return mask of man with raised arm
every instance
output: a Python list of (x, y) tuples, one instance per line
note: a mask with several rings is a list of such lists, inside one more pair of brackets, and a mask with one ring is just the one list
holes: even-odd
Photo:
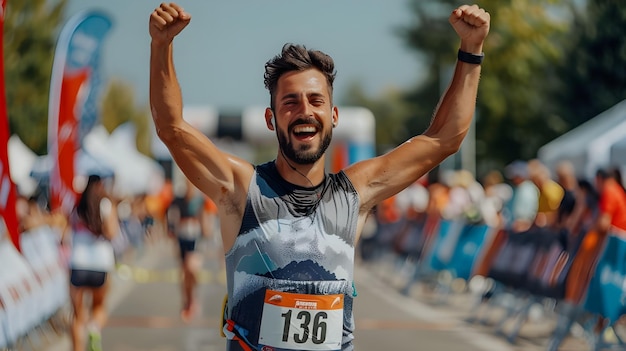
[(340, 111), (333, 103), (334, 62), (330, 56), (300, 45), (286, 44), (280, 53), (265, 64), (264, 83), (271, 97), (264, 116), (267, 127), (276, 133), (278, 146), (275, 160), (259, 165), (254, 165), (239, 157), (222, 151), (207, 137), (183, 119), (183, 101), (173, 62), (173, 40), (190, 22), (191, 16), (175, 3), (163, 3), (150, 14), (149, 29), (151, 37), (150, 76), (150, 99), (152, 115), (159, 138), (166, 144), (175, 161), (189, 179), (217, 204), (226, 263), (228, 296), (223, 330), (228, 339), (228, 350), (353, 350), (354, 324), (352, 309), (355, 292), (353, 283), (354, 249), (368, 214), (375, 205), (405, 188), (459, 149), (473, 118), (481, 68), (483, 44), (489, 31), (490, 15), (478, 6), (463, 5), (452, 11), (449, 21), (460, 38), (457, 64), (450, 84), (437, 107), (428, 129), (383, 155), (353, 164), (338, 173), (327, 173), (325, 169), (325, 152), (331, 140), (333, 129), (340, 121)]

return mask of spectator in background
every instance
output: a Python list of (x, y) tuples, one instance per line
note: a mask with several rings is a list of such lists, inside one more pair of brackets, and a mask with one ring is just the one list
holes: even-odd
[[(108, 274), (114, 267), (115, 261), (113, 248), (111, 241), (118, 235), (120, 231), (116, 205), (108, 196), (103, 179), (96, 175), (90, 175), (88, 179), (86, 186), (78, 201), (75, 209), (70, 216), (71, 233), (70, 282), (70, 297), (74, 313), (71, 328), (73, 351), (84, 351), (85, 341), (85, 331), (88, 331), (90, 350), (96, 351), (101, 350), (101, 330), (104, 326), (108, 317), (105, 303), (108, 291)], [(86, 302), (90, 301), (90, 312), (86, 307)], [(85, 297), (90, 294), (90, 298)]]
[(564, 195), (564, 190), (557, 182), (552, 179), (549, 169), (538, 159), (532, 159), (528, 164), (529, 179), (533, 182), (539, 191), (538, 205), (537, 210), (537, 215), (534, 223), (539, 227), (550, 227), (556, 224), (558, 209)]
[(427, 175), (425, 175), (396, 195), (396, 200), (397, 206), (401, 214), (412, 218), (420, 216), (425, 210), (429, 200), (429, 196), (427, 188)]
[(426, 250), (436, 235), (436, 231), (443, 217), (443, 213), (449, 202), (450, 196), (449, 197), (450, 187), (440, 178), (444, 177), (436, 176), (438, 177), (430, 177), (427, 189), (429, 193), (429, 197), (426, 209), (426, 218), (423, 230), (424, 247)]
[(578, 188), (578, 181), (573, 164), (569, 161), (560, 161), (556, 167), (556, 180), (563, 189), (564, 190), (562, 199), (557, 210), (557, 215), (554, 224), (556, 228), (566, 228), (566, 223), (573, 213), (576, 205), (576, 199)]
[[(626, 240), (626, 193), (624, 190), (623, 185), (618, 182), (619, 174), (606, 169), (597, 169), (595, 177), (596, 188), (599, 194), (598, 215), (593, 229), (599, 236), (597, 249), (601, 250), (609, 234), (615, 235)], [(598, 334), (603, 331), (609, 320), (600, 316), (593, 331)]]
[(441, 179), (438, 177), (432, 177), (427, 185), (427, 189), (429, 193), (429, 199), (426, 210), (428, 216), (435, 220), (439, 220), (444, 210), (447, 206), (450, 198), (449, 194), (450, 190), (449, 186)]
[(626, 193), (626, 189), (623, 176), (621, 170), (619, 166), (614, 166), (616, 167), (611, 167), (608, 172), (617, 182)]
[[(561, 307), (561, 315), (554, 334), (563, 337), (568, 334), (579, 312), (579, 307), (587, 293), (589, 283), (595, 270), (597, 260), (604, 246), (605, 235), (600, 235), (594, 228), (598, 215), (598, 195), (593, 185), (585, 179), (580, 179), (577, 184), (573, 212), (567, 218), (564, 225), (569, 234), (567, 252), (574, 257), (566, 279), (565, 295)], [(558, 337), (553, 337), (548, 350), (556, 350), (560, 342)], [(600, 318), (596, 327), (601, 329), (604, 324), (604, 320)]]
[(559, 230), (568, 235), (568, 246), (571, 246), (571, 240), (581, 239), (582, 234), (589, 230), (589, 224), (597, 206), (597, 196), (594, 186), (586, 180), (582, 179), (578, 179), (574, 165), (569, 161), (562, 161), (557, 164), (555, 172), (557, 182), (564, 188), (564, 194), (558, 209), (554, 227)]
[(426, 186), (427, 176), (425, 175), (396, 195), (396, 202), (401, 214), (403, 224), (394, 240), (394, 250), (403, 258), (418, 258), (422, 251), (423, 237), (423, 230), (426, 219), (426, 210), (429, 200), (429, 194)]
[(505, 169), (505, 175), (510, 181), (513, 188), (513, 193), (510, 200), (505, 205), (503, 211), (503, 216), (505, 228), (514, 232), (523, 232), (528, 230), (533, 224), (537, 215), (539, 199), (539, 191), (535, 185), (528, 179), (528, 166), (526, 162), (518, 160), (508, 165)]
[(379, 259), (387, 253), (391, 252), (393, 249), (393, 245), (403, 225), (402, 214), (396, 200), (398, 195), (394, 195), (387, 198), (376, 205), (373, 210), (374, 218), (376, 221), (376, 231), (372, 239), (373, 249), (370, 253), (372, 259)]
[(482, 183), (485, 194), (485, 199), (480, 203), (482, 216), (485, 223), (491, 227), (496, 228), (501, 228), (503, 225), (502, 211), (505, 203), (506, 203), (511, 199), (513, 191), (512, 187), (504, 182), (504, 178), (498, 170), (492, 170), (485, 175), (482, 179)]
[(453, 172), (450, 176), (449, 187), (449, 200), (443, 212), (444, 217), (450, 219), (463, 219), (474, 223), (481, 220), (479, 203), (480, 204), (484, 197), (484, 191), (481, 185), (475, 179), (472, 173), (466, 170), (458, 170)]
[(446, 171), (442, 177), (448, 187), (448, 200), (440, 215), (447, 220), (451, 220), (461, 218), (466, 208), (471, 205), (471, 200), (470, 195), (466, 188), (467, 180), (456, 171)]
[(615, 178), (607, 170), (599, 169), (596, 173), (595, 179), (596, 187), (599, 194), (599, 214), (594, 228), (601, 234), (611, 233), (626, 238), (626, 193), (622, 187)]
[(598, 215), (598, 206), (599, 198), (595, 188), (588, 180), (580, 179), (577, 184), (575, 205), (572, 213), (563, 224), (569, 233), (568, 251), (573, 254), (577, 252), (579, 246), (587, 233), (592, 230)]

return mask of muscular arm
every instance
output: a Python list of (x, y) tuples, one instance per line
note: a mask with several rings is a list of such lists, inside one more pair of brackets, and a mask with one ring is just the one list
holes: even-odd
[(182, 113), (183, 107), (181, 90), (176, 75), (173, 58), (173, 40), (187, 25), (192, 18), (181, 7), (173, 3), (162, 3), (150, 16), (149, 30), (151, 36), (150, 73), (150, 106), (158, 136), (168, 148), (174, 160), (186, 176), (196, 187), (215, 201), (218, 207), (218, 212), (220, 217), (223, 247), (226, 252), (232, 247), (238, 232), (244, 210), (248, 186), (254, 170), (251, 164), (239, 158), (221, 151), (207, 137), (184, 120)]
[(230, 207), (242, 207), (249, 178), (253, 170), (251, 165), (243, 160), (221, 151), (201, 132), (185, 121), (182, 114), (183, 107), (182, 96), (173, 61), (173, 39), (189, 22), (191, 17), (178, 6), (174, 4), (167, 5), (163, 4), (150, 17), (151, 50), (150, 59), (150, 103), (152, 115), (158, 136), (168, 148), (176, 163), (190, 180), (204, 193), (222, 203), (228, 202)]
[[(355, 164), (345, 170), (358, 191), (361, 199), (361, 211), (366, 212), (382, 200), (397, 193), (418, 179), (460, 148), (461, 144), (469, 129), (474, 112), (481, 69), (480, 65), (457, 62), (451, 82), (436, 108), (429, 128), (422, 134), (413, 137), (387, 154)], [(489, 30), (489, 14), (475, 6), (461, 6), (450, 15), (450, 22), (461, 38), (460, 50), (477, 54), (482, 52), (483, 42)]]

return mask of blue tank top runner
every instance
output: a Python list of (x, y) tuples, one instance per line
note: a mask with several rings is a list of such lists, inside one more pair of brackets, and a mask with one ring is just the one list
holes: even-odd
[(240, 231), (233, 248), (226, 255), (228, 301), (225, 312), (227, 323), (224, 327), (229, 351), (246, 350), (275, 351), (288, 350), (352, 350), (354, 325), (352, 306), (355, 294), (353, 282), (354, 249), (359, 209), (358, 195), (345, 173), (327, 174), (322, 184), (313, 188), (300, 187), (285, 181), (279, 174), (273, 161), (256, 167), (250, 184), (246, 208)]

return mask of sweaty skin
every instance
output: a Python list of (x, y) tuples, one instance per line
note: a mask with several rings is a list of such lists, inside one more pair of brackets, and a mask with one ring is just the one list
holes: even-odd
[[(151, 37), (150, 76), (150, 101), (152, 114), (158, 135), (170, 151), (175, 161), (189, 179), (203, 192), (216, 202), (218, 207), (224, 249), (227, 253), (235, 241), (241, 222), (249, 184), (254, 170), (253, 165), (239, 157), (222, 151), (208, 138), (182, 118), (182, 97), (174, 66), (173, 55), (173, 39), (191, 22), (191, 15), (175, 3), (163, 3), (150, 14), (149, 29)], [(376, 204), (407, 187), (459, 149), (473, 118), (481, 69), (480, 65), (457, 62), (451, 82), (438, 105), (429, 127), (424, 133), (413, 137), (386, 154), (350, 165), (344, 171), (359, 194), (360, 210), (358, 229), (359, 234), (369, 212)], [(286, 74), (279, 78), (274, 111), (268, 107), (265, 113), (267, 128), (283, 133), (295, 149), (305, 153), (315, 152), (320, 146), (324, 134), (340, 121), (340, 110), (332, 104), (329, 88), (321, 72), (310, 69)], [(460, 38), (460, 50), (480, 55), (490, 25), (489, 13), (475, 5), (463, 5), (451, 12), (449, 22)], [(284, 152), (277, 150), (276, 165), (279, 173), (287, 182), (306, 187), (318, 185), (324, 180), (325, 154), (313, 163), (298, 163), (286, 159)], [(303, 137), (294, 132), (294, 124), (308, 119), (317, 122), (303, 125), (314, 132)]]

